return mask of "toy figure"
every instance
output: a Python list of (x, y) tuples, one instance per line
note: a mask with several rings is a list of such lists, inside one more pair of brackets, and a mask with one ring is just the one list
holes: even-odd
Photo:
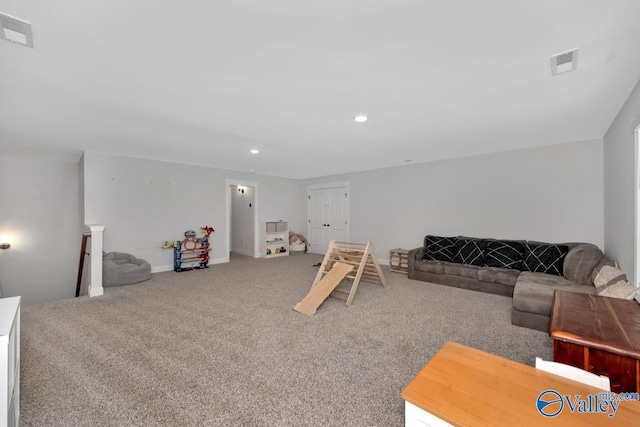
[(213, 227), (205, 226), (201, 228), (201, 230), (205, 236), (205, 237), (209, 238), (210, 234), (215, 231)]

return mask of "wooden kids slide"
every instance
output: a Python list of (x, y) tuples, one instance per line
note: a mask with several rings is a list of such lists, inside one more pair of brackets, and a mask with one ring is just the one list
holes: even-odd
[(336, 262), (331, 269), (310, 291), (303, 300), (294, 306), (294, 310), (311, 317), (315, 313), (317, 309), (346, 276), (354, 269), (354, 266), (339, 262)]

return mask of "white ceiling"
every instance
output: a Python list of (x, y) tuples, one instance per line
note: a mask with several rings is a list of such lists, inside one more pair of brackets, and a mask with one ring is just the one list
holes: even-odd
[[(640, 77), (640, 1), (636, 0), (466, 0), (224, 0), (220, 1), (122, 0), (0, 0), (0, 11), (33, 23), (34, 50), (0, 40), (0, 154), (37, 155), (74, 160), (87, 150), (295, 178), (304, 178), (396, 166), (409, 159), (413, 163), (602, 137)], [(551, 77), (550, 56), (577, 47), (579, 51), (578, 71)], [(368, 114), (369, 121), (360, 125), (352, 119), (358, 113)], [(261, 150), (257, 156), (248, 153), (253, 147)]]

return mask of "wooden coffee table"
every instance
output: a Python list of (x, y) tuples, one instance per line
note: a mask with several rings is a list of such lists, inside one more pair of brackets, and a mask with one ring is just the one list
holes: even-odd
[(640, 306), (637, 302), (567, 291), (555, 290), (549, 335), (554, 339), (554, 361), (578, 367), (597, 374), (609, 377), (611, 384), (611, 392), (629, 392), (640, 391)]

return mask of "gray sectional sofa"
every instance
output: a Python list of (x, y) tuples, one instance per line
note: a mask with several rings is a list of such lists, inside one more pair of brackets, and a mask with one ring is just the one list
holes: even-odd
[(600, 268), (605, 265), (614, 265), (614, 261), (608, 260), (597, 246), (587, 243), (572, 243), (556, 244), (519, 240), (480, 239), (471, 237), (443, 237), (427, 235), (423, 246), (410, 250), (408, 256), (408, 278), (412, 279), (512, 297), (512, 324), (548, 332), (554, 290), (559, 289), (590, 294), (596, 293), (593, 282)]

